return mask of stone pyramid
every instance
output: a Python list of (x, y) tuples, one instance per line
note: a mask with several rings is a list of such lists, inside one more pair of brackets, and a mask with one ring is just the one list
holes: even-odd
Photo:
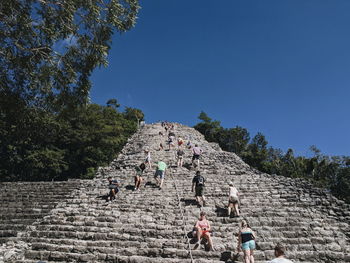
[[(1, 183), (0, 227), (0, 262), (119, 262), (126, 263), (169, 262), (243, 262), (242, 253), (236, 253), (237, 241), (236, 235), (241, 219), (246, 219), (257, 235), (257, 248), (254, 253), (256, 262), (265, 262), (273, 258), (273, 249), (277, 242), (283, 242), (288, 248), (287, 257), (295, 262), (350, 262), (350, 206), (322, 190), (318, 189), (303, 181), (260, 173), (247, 165), (235, 154), (222, 151), (218, 145), (206, 142), (203, 136), (192, 128), (175, 123), (175, 135), (200, 145), (203, 150), (200, 169), (202, 174), (206, 179), (205, 195), (208, 203), (202, 208), (196, 206), (191, 188), (191, 182), (196, 170), (188, 166), (181, 168), (176, 167), (175, 148), (168, 151), (158, 150), (160, 142), (164, 144), (166, 137), (158, 134), (165, 131), (159, 123), (145, 126), (132, 136), (122, 151), (109, 167), (100, 168), (95, 180), (75, 180), (64, 182), (16, 183)], [(133, 191), (134, 167), (144, 161), (145, 157), (144, 149), (150, 149), (153, 162), (164, 161), (169, 165), (162, 191), (154, 187), (154, 169), (147, 169), (145, 178), (148, 184), (139, 191)], [(213, 229), (213, 240), (216, 251), (205, 251), (204, 247), (194, 250), (191, 238), (188, 237), (201, 210), (205, 211)], [(226, 208), (228, 199), (228, 181), (233, 181), (241, 195), (241, 218), (231, 218), (227, 216)], [(108, 192), (107, 176), (112, 176), (123, 184), (114, 202), (107, 202), (101, 197)], [(191, 163), (191, 151), (185, 149), (185, 163)]]

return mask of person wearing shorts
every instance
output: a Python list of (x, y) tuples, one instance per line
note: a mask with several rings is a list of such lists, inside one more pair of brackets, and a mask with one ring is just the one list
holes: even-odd
[(110, 189), (107, 199), (107, 201), (113, 201), (115, 198), (117, 192), (118, 194), (119, 190), (119, 182), (117, 180), (113, 180), (112, 177), (108, 177), (107, 180), (108, 178), (109, 186), (109, 191)]
[(155, 176), (156, 183), (160, 190), (161, 189), (162, 189), (163, 182), (164, 180), (165, 172), (167, 168), (167, 166), (165, 162), (161, 161), (157, 163), (157, 167), (154, 178)]
[(145, 160), (145, 164), (148, 164), (150, 169), (152, 168), (151, 159), (151, 154), (149, 150), (147, 150), (149, 149), (145, 150), (146, 157)]
[(200, 214), (199, 220), (196, 223), (194, 228), (195, 230), (195, 234), (197, 238), (197, 242), (195, 246), (195, 249), (198, 249), (200, 247), (201, 239), (204, 238), (208, 241), (210, 250), (214, 251), (213, 243), (211, 237), (210, 233), (211, 229), (209, 221), (206, 218), (206, 214), (203, 210)]
[(228, 210), (228, 216), (230, 217), (232, 209), (233, 208), (235, 212), (236, 216), (238, 216), (240, 215), (239, 210), (239, 195), (238, 190), (234, 187), (233, 182), (229, 182), (229, 193)]
[(183, 160), (184, 152), (183, 150), (179, 148), (176, 155), (177, 159), (177, 165), (178, 167), (182, 167), (183, 165)]
[(135, 182), (134, 191), (140, 191), (140, 187), (143, 180), (142, 176), (144, 171), (146, 168), (146, 167), (145, 163), (141, 163), (140, 165), (135, 167), (136, 173), (135, 178)]
[(193, 151), (192, 164), (193, 165), (195, 160), (196, 162), (197, 160), (197, 168), (199, 169), (200, 162), (199, 158), (200, 160), (200, 156), (202, 153), (202, 149), (199, 147), (198, 146), (196, 143), (194, 148), (193, 146), (192, 153)]
[[(205, 182), (205, 178), (201, 175), (200, 171), (197, 171), (192, 181), (192, 191), (193, 193), (195, 189), (195, 197), (198, 205), (201, 206), (205, 206), (204, 187)], [(202, 204), (201, 202), (202, 200)]]
[(254, 233), (248, 224), (245, 220), (241, 220), (240, 230), (238, 234), (238, 245), (237, 249), (238, 251), (243, 250), (244, 256), (244, 262), (247, 263), (254, 263), (254, 255), (253, 253), (256, 247), (255, 242), (256, 237)]

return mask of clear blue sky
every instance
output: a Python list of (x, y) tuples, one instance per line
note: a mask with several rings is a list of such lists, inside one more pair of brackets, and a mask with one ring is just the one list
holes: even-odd
[(242, 126), (248, 129), (252, 137), (259, 131), (265, 135), (270, 145), (285, 151), (292, 147), (298, 155), (310, 154), (309, 145), (316, 145), (323, 153), (333, 155), (350, 155), (350, 124), (349, 120), (350, 104), (350, 0), (222, 0), (218, 1), (198, 0), (143, 0), (136, 27), (123, 35), (115, 34), (113, 41), (113, 45), (109, 58), (110, 64), (108, 68), (97, 69), (92, 76), (93, 86), (90, 97), (94, 103), (104, 104), (110, 98), (115, 98), (124, 106), (140, 108), (145, 113), (147, 123), (162, 120), (176, 121), (191, 126), (198, 122), (197, 117), (202, 109), (212, 118), (220, 121), (224, 127)]

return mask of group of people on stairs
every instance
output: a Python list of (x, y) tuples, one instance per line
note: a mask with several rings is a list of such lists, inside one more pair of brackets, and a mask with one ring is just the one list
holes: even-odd
[[(165, 134), (167, 137), (166, 144), (168, 147), (168, 151), (176, 147), (175, 144), (177, 141), (176, 160), (177, 167), (182, 167), (185, 153), (183, 148), (188, 148), (193, 152), (191, 165), (196, 168), (195, 175), (192, 180), (192, 192), (195, 192), (195, 197), (198, 207), (206, 206), (206, 200), (204, 194), (206, 180), (199, 170), (200, 166), (200, 158), (203, 152), (197, 143), (193, 145), (189, 139), (186, 145), (185, 141), (180, 136), (176, 141), (176, 136), (174, 130), (174, 124), (166, 122), (162, 122), (162, 126), (165, 130)], [(245, 219), (240, 222), (239, 230), (236, 235), (238, 240), (237, 245), (237, 252), (244, 251), (244, 263), (254, 263), (254, 251), (256, 247), (255, 241), (256, 235)], [(201, 211), (198, 221), (195, 223), (192, 234), (197, 240), (193, 249), (199, 249), (203, 240), (208, 242), (209, 250), (215, 251), (211, 234), (212, 229), (204, 211)], [(231, 180), (228, 184), (228, 199), (227, 214), (229, 217), (234, 216), (240, 217), (240, 207), (239, 192)], [(135, 167), (134, 191), (140, 191), (143, 181), (143, 175), (146, 168), (152, 169), (151, 151), (146, 148), (145, 153), (146, 157), (142, 163)], [(164, 182), (165, 173), (168, 167), (164, 161), (157, 161), (154, 177), (157, 186), (161, 190)], [(268, 263), (291, 263), (292, 261), (285, 259), (285, 253), (286, 249), (283, 245), (279, 244), (275, 247), (275, 256), (277, 257)], [(114, 200), (117, 193), (118, 193), (120, 184), (117, 180), (108, 177), (110, 193), (109, 192), (108, 201)], [(160, 142), (158, 150), (164, 150), (163, 142)], [(164, 133), (160, 131), (159, 136), (163, 137)]]

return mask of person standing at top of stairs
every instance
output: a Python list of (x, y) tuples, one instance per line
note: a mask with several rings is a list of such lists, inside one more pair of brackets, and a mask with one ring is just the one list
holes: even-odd
[(167, 167), (166, 163), (162, 161), (159, 161), (157, 164), (157, 168), (154, 176), (158, 187), (160, 188), (158, 189), (162, 189), (162, 187), (165, 175), (165, 170), (166, 172)]

